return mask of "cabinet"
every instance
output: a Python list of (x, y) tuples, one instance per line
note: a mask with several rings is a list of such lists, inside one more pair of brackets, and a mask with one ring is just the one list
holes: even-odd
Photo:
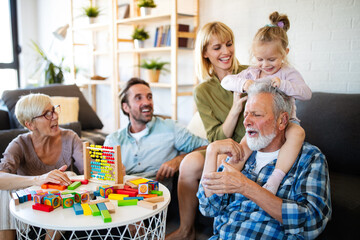
[[(112, 45), (113, 33), (113, 23), (112, 8), (114, 0), (88, 0), (80, 1), (70, 0), (71, 15), (70, 24), (71, 51), (70, 64), (70, 70), (73, 82), (85, 91), (88, 91), (92, 108), (96, 111), (96, 86), (101, 85), (107, 85), (113, 87), (113, 49)], [(83, 14), (83, 8), (90, 5), (98, 7), (101, 10), (100, 15), (94, 19), (89, 18)], [(104, 77), (106, 79), (99, 80)]]
[[(192, 14), (186, 14), (178, 12), (178, 0), (171, 0), (166, 3), (170, 6), (162, 13), (157, 13), (146, 16), (139, 16), (139, 10), (136, 3), (136, 0), (132, 0), (129, 4), (130, 10), (130, 18), (119, 19), (119, 10), (117, 6), (125, 1), (116, 1), (113, 6), (114, 26), (114, 41), (113, 45), (115, 54), (114, 59), (115, 66), (114, 71), (113, 95), (117, 97), (122, 85), (129, 79), (121, 79), (121, 71), (127, 71), (120, 69), (120, 61), (127, 58), (131, 55), (134, 66), (138, 66), (144, 55), (149, 56), (159, 54), (168, 54), (170, 59), (170, 74), (168, 75), (169, 81), (156, 83), (149, 83), (152, 88), (168, 89), (170, 91), (172, 112), (171, 115), (172, 119), (176, 120), (178, 116), (178, 98), (182, 96), (188, 96), (192, 95), (193, 86), (198, 83), (194, 73), (192, 75), (193, 80), (191, 84), (179, 84), (179, 73), (178, 69), (179, 63), (178, 59), (181, 51), (191, 51), (193, 58), (194, 46), (184, 49), (178, 49), (178, 38), (186, 38), (195, 40), (197, 30), (199, 23), (199, 0), (192, 0)], [(170, 25), (171, 42), (170, 46), (160, 47), (154, 47), (152, 43), (144, 48), (135, 49), (130, 38), (132, 28), (139, 25), (148, 27), (149, 26), (156, 27), (158, 24), (166, 24)], [(180, 32), (177, 25), (183, 21), (191, 21), (192, 32)], [(114, 110), (116, 127), (120, 128), (120, 104), (118, 98), (115, 103)], [(145, 78), (138, 67), (134, 67), (132, 76), (137, 77)], [(166, 1), (155, 1), (158, 6)], [(155, 36), (155, 30), (150, 30), (149, 33)], [(127, 31), (128, 38), (123, 37), (125, 31)], [(122, 47), (124, 41), (127, 47)], [(131, 43), (129, 48), (129, 42)]]

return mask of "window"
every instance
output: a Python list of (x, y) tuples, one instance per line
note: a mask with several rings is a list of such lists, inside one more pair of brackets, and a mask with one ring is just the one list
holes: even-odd
[(18, 54), (20, 53), (20, 49), (18, 45), (17, 23), (16, 4), (16, 0), (0, 1), (0, 33), (1, 31), (0, 45), (0, 96), (4, 90), (13, 89), (17, 89), (20, 85), (19, 70), (19, 61)]

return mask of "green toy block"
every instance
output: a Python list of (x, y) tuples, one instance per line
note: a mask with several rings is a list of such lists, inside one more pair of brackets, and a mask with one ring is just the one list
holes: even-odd
[(111, 222), (112, 220), (110, 213), (109, 214), (108, 210), (101, 210), (101, 215), (103, 219), (104, 223)]
[(138, 199), (133, 199), (129, 200), (118, 200), (118, 206), (126, 206), (137, 205)]
[(74, 190), (80, 186), (81, 184), (81, 182), (77, 181), (75, 182), (74, 182), (70, 185), (69, 185), (67, 189), (70, 190)]
[(96, 204), (91, 204), (88, 206), (90, 206), (92, 213), (93, 216), (100, 216), (101, 214)]
[(163, 196), (163, 192), (161, 191), (152, 190), (150, 193), (151, 194), (156, 194), (158, 196)]

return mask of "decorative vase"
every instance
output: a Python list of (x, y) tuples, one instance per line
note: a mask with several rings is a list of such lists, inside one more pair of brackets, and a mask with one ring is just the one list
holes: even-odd
[(147, 69), (147, 78), (149, 81), (150, 82), (155, 83), (159, 81), (160, 71), (161, 70), (151, 69)]
[(91, 24), (95, 23), (96, 17), (89, 17), (89, 23)]
[(143, 16), (141, 17), (146, 16), (147, 16), (151, 14), (151, 8), (147, 7), (140, 7), (140, 16)]
[(144, 48), (144, 41), (143, 40), (135, 39), (134, 40), (134, 46), (136, 49), (140, 48)]

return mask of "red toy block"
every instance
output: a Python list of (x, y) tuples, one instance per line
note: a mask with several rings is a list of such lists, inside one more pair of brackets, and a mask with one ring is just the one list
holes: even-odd
[(54, 210), (55, 209), (51, 206), (43, 204), (35, 204), (31, 206), (33, 207), (32, 208), (35, 210), (43, 211), (46, 212), (50, 212)]
[(83, 180), (71, 180), (72, 183), (77, 181), (81, 182), (82, 185), (84, 185), (88, 184), (89, 181), (85, 179)]
[(118, 190), (113, 190), (118, 194), (122, 194), (129, 195), (129, 197), (136, 197), (137, 195), (137, 193), (132, 191), (128, 191), (123, 189), (116, 189)]

